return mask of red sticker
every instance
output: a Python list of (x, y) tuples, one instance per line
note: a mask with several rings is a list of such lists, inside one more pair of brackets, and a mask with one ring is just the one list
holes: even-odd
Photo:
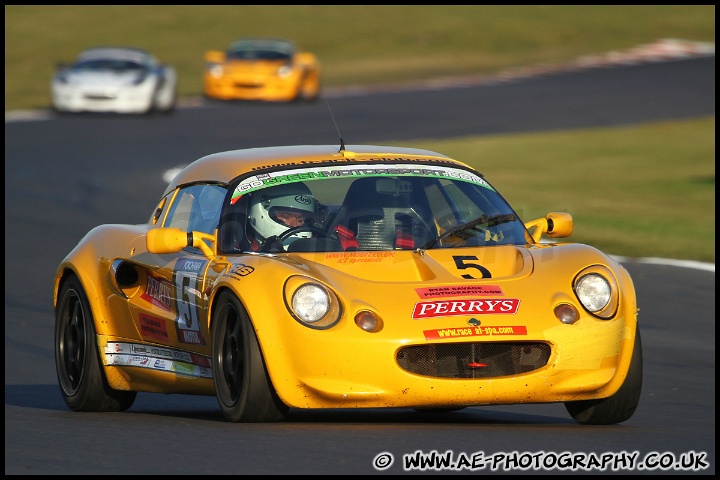
[(453, 285), (450, 286), (423, 288), (416, 289), (417, 294), (422, 298), (444, 297), (455, 296), (476, 296), (505, 295), (499, 286), (493, 285)]
[(140, 313), (139, 316), (141, 333), (143, 337), (153, 338), (162, 342), (168, 343), (169, 339), (166, 326), (166, 322), (165, 319), (153, 317)]
[(421, 302), (417, 303), (414, 308), (412, 318), (416, 319), (446, 316), (457, 316), (495, 314), (515, 314), (519, 306), (519, 299), (503, 298), (495, 298), (491, 299), (474, 299)]
[(427, 330), (423, 332), (427, 340), (468, 337), (481, 336), (506, 335), (527, 335), (527, 330), (525, 326), (479, 326), (475, 327), (448, 328), (432, 330)]
[(157, 278), (149, 274), (146, 289), (140, 297), (152, 304), (169, 312), (171, 308), (173, 289), (173, 285), (167, 281), (161, 278)]

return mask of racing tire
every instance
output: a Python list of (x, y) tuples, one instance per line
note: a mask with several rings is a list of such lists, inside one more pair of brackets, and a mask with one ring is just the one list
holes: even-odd
[(67, 278), (63, 283), (59, 293), (57, 306), (55, 312), (55, 353), (56, 371), (62, 397), (70, 409), (77, 412), (117, 412), (124, 411), (131, 407), (135, 400), (138, 392), (114, 390), (110, 387), (105, 376), (100, 356), (93, 316), (86, 294), (78, 278), (74, 275)]
[(589, 425), (611, 425), (626, 421), (633, 415), (638, 405), (641, 396), (643, 368), (642, 350), (639, 325), (636, 330), (633, 352), (627, 375), (620, 389), (613, 395), (605, 399), (565, 402), (565, 406), (569, 414), (579, 423)]
[(289, 409), (279, 398), (271, 382), (253, 326), (246, 311), (236, 296), (228, 291), (220, 293), (213, 310), (212, 327), (212, 351), (214, 384), (219, 405), (225, 418), (231, 422), (262, 423), (283, 421), (286, 417)]
[(175, 112), (177, 104), (177, 93), (174, 91), (172, 99), (167, 105), (162, 105), (157, 99), (157, 98), (153, 100), (153, 108), (147, 113), (152, 113), (156, 112), (163, 115), (169, 115)]
[(69, 115), (67, 114), (70, 113), (66, 111), (55, 106), (50, 107), (50, 111), (56, 115), (61, 116)]

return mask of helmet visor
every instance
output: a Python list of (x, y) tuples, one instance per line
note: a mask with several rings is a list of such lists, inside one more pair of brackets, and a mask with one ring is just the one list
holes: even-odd
[(270, 209), (269, 214), (273, 221), (279, 224), (290, 228), (302, 226), (310, 226), (314, 224), (313, 214), (309, 212), (285, 207), (275, 207)]

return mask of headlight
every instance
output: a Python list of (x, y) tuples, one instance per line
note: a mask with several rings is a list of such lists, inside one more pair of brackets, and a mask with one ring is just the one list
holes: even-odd
[(591, 274), (581, 277), (578, 281), (575, 288), (578, 297), (586, 309), (593, 313), (601, 310), (609, 303), (611, 293), (610, 286), (606, 279), (599, 275), (595, 274)]
[(327, 292), (317, 284), (306, 284), (296, 290), (292, 297), (292, 308), (301, 320), (307, 323), (314, 323), (322, 319), (328, 311), (330, 307), (330, 301)]
[(604, 319), (612, 318), (617, 310), (619, 294), (617, 284), (615, 278), (610, 270), (603, 266), (593, 266), (582, 271), (576, 278), (574, 282), (573, 288), (579, 300), (585, 309), (590, 313)]
[(210, 64), (206, 66), (206, 67), (210, 75), (216, 78), (221, 78), (224, 72), (223, 66), (219, 64)]
[(340, 304), (335, 294), (327, 287), (313, 280), (299, 276), (289, 278), (285, 285), (285, 303), (291, 315), (303, 325), (313, 328), (324, 329), (335, 325), (340, 318), (341, 309)]
[(292, 70), (291, 66), (287, 65), (283, 65), (278, 69), (277, 74), (280, 78), (285, 78), (291, 75)]
[(135, 85), (139, 85), (143, 83), (148, 77), (149, 76), (145, 73), (141, 73), (143, 74), (140, 74), (133, 80), (132, 84)]

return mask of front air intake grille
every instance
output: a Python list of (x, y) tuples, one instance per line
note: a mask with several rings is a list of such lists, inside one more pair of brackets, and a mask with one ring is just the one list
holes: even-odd
[(550, 346), (544, 343), (521, 342), (511, 343), (466, 343), (438, 344), (402, 347), (398, 352), (396, 358), (400, 367), (411, 373), (429, 377), (452, 378), (489, 378), (521, 374), (535, 370), (546, 365), (551, 353)]
[(263, 88), (265, 84), (258, 82), (235, 82), (234, 86), (238, 89), (256, 89)]

